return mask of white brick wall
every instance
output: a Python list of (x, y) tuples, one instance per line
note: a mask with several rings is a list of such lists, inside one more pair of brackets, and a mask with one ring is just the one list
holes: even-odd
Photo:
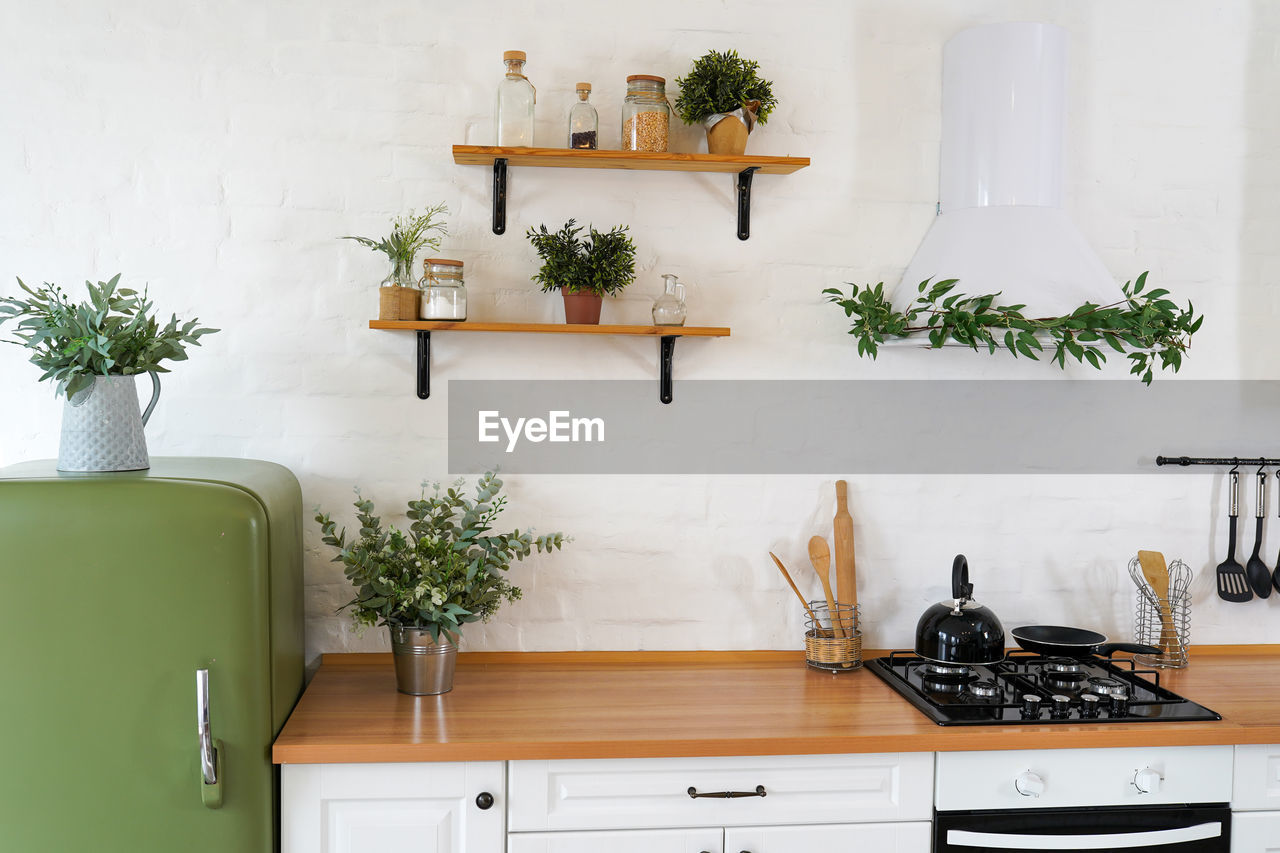
[[(1015, 18), (1056, 22), (1072, 32), (1069, 203), (1085, 233), (1120, 280), (1145, 269), (1209, 315), (1184, 376), (1275, 378), (1280, 177), (1276, 4), (1238, 0), (1087, 0), (802, 0), (796, 3), (651, 0), (638, 17), (630, 6), (549, 1), (445, 3), (226, 0), (215, 5), (128, 0), (112, 3), (0, 3), (0, 293), (14, 293), (13, 276), (71, 284), (121, 271), (132, 284), (149, 283), (162, 310), (195, 315), (225, 329), (172, 374), (148, 435), (153, 454), (239, 454), (284, 462), (300, 475), (308, 504), (343, 511), (355, 483), (384, 507), (400, 503), (422, 478), (445, 478), (446, 378), (652, 377), (652, 341), (453, 336), (437, 341), (432, 401), (412, 396), (411, 337), (366, 330), (384, 269), (373, 255), (335, 237), (379, 232), (393, 212), (442, 200), (452, 208), (446, 254), (465, 259), (474, 319), (558, 320), (557, 302), (529, 282), (535, 256), (520, 234), (536, 222), (630, 223), (639, 246), (640, 278), (629, 294), (605, 307), (606, 321), (641, 322), (666, 270), (693, 281), (690, 322), (732, 325), (734, 337), (681, 350), (679, 378), (1011, 377), (1047, 375), (1044, 368), (957, 352), (891, 351), (873, 365), (857, 358), (841, 317), (817, 292), (840, 281), (896, 280), (928, 225), (936, 198), (940, 45), (961, 27)], [(800, 615), (764, 552), (773, 548), (816, 594), (804, 555), (808, 536), (829, 530), (833, 477), (512, 477), (510, 522), (572, 532), (578, 541), (554, 560), (533, 560), (514, 571), (526, 598), (466, 635), (466, 648), (558, 649), (799, 647)], [(1196, 641), (1280, 642), (1276, 601), (1235, 608), (1212, 597), (1211, 570), (1225, 551), (1220, 475), (1177, 472), (1164, 477), (850, 477), (869, 646), (909, 644), (917, 614), (943, 593), (952, 554), (968, 553), (980, 596), (1006, 620), (1081, 623), (1124, 634), (1132, 601), (1122, 565), (1138, 547), (1157, 547), (1197, 568)], [(732, 47), (761, 61), (784, 103), (751, 144), (754, 152), (811, 156), (814, 166), (788, 178), (757, 178), (752, 241), (735, 240), (729, 177), (514, 169), (507, 236), (489, 233), (489, 173), (451, 164), (450, 144), (487, 142), (502, 49), (528, 50), (541, 140), (558, 145), (575, 80), (593, 80), (604, 145), (614, 145), (625, 74), (652, 71), (674, 79), (705, 49)], [(60, 408), (16, 349), (0, 349), (0, 464), (55, 454)], [(357, 640), (333, 611), (348, 595), (341, 574), (307, 530), (308, 651), (384, 648), (378, 633)], [(682, 129), (675, 144), (691, 149), (698, 133)]]

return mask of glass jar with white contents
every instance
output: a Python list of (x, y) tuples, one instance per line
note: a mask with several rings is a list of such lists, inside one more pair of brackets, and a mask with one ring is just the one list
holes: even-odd
[(420, 318), (424, 320), (439, 320), (462, 321), (467, 320), (467, 299), (463, 275), (463, 261), (430, 257), (424, 260), (424, 274), (418, 285), (421, 289)]

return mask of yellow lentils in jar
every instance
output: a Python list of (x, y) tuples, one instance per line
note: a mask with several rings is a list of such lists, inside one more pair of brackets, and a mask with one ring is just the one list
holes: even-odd
[(665, 95), (665, 77), (642, 74), (627, 76), (627, 93), (622, 108), (621, 148), (625, 151), (666, 152), (668, 148), (669, 129), (671, 109)]

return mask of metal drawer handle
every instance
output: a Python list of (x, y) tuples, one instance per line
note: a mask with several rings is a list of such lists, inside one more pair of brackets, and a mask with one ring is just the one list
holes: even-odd
[(213, 785), (217, 783), (216, 761), (213, 740), (211, 733), (209, 705), (209, 673), (207, 669), (198, 669), (197, 674), (197, 700), (198, 730), (202, 775), (205, 785)]
[(695, 799), (700, 798), (716, 798), (725, 799), (755, 797), (765, 797), (767, 793), (764, 785), (758, 785), (754, 791), (731, 791), (705, 792), (701, 793), (694, 787), (689, 787), (687, 792), (690, 797)]

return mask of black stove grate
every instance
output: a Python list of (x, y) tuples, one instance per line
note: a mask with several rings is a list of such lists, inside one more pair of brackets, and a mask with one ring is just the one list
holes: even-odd
[(1222, 716), (1163, 687), (1159, 671), (1139, 668), (1131, 658), (1115, 660), (1095, 656), (1077, 660), (1013, 650), (1000, 662), (963, 668), (958, 671), (934, 672), (935, 663), (905, 651), (896, 651), (870, 662), (867, 667), (938, 725), (1098, 724), (1113, 723), (1220, 720)]

